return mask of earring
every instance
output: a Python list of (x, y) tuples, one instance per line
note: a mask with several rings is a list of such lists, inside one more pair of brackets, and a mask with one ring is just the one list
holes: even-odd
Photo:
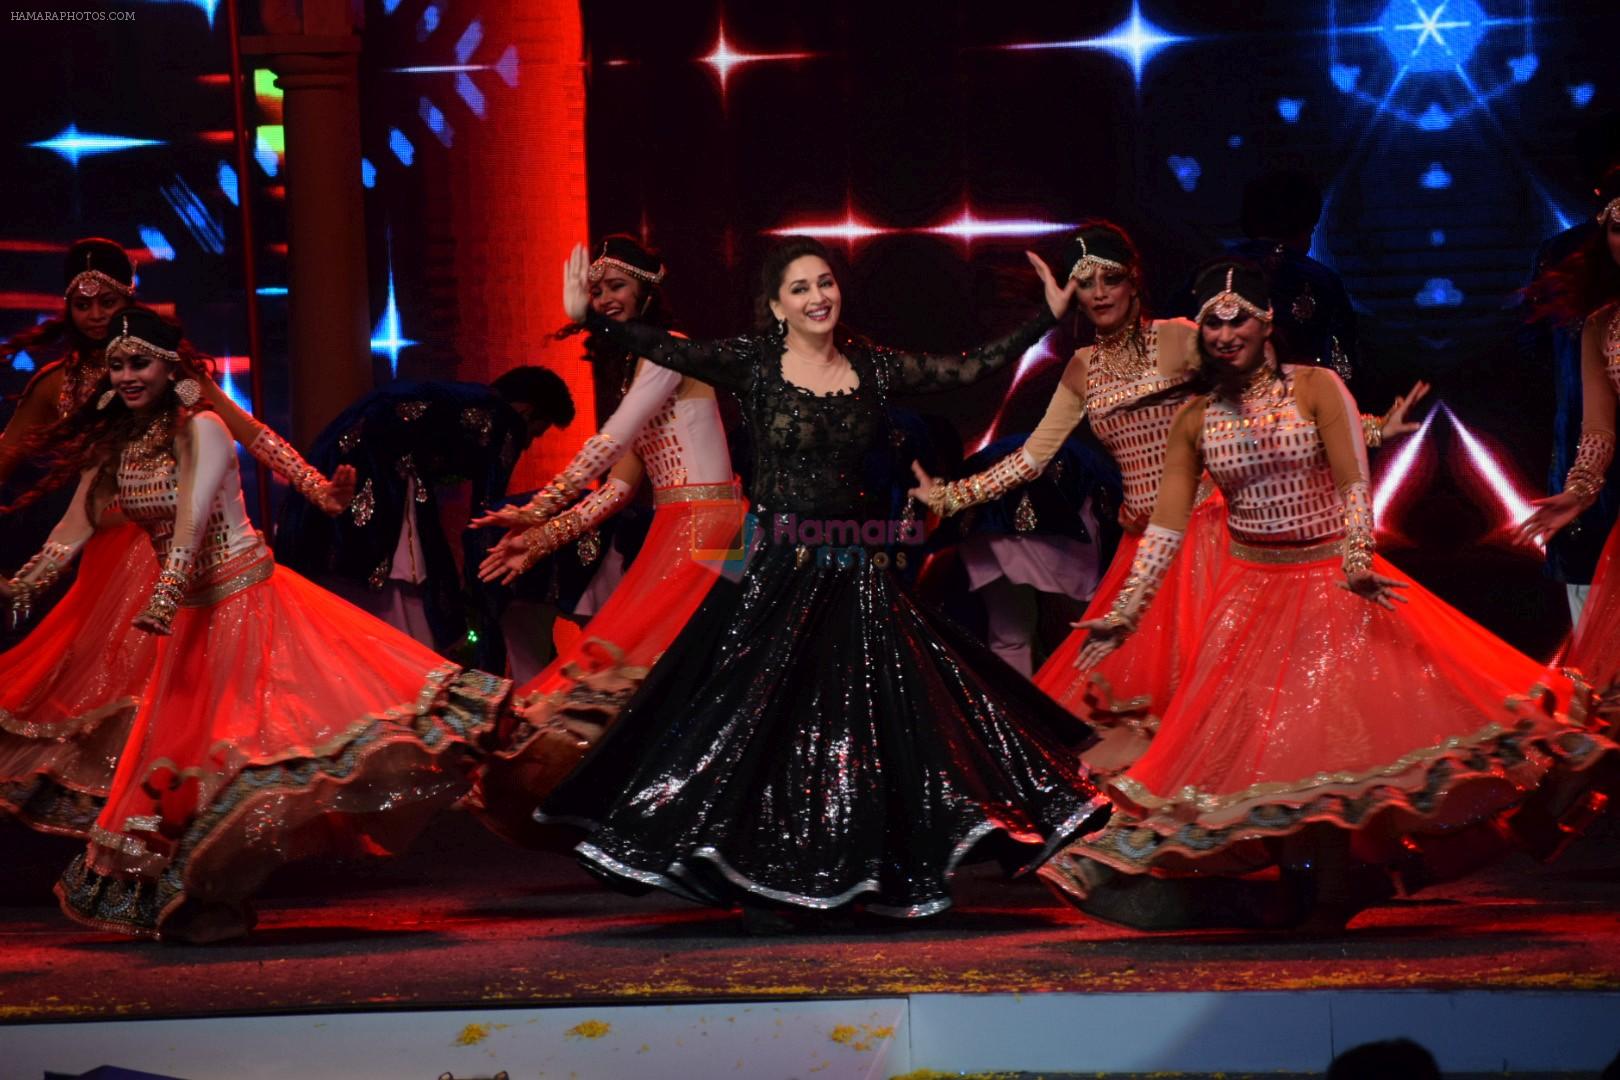
[(177, 397), (183, 406), (189, 408), (197, 404), (202, 395), (201, 386), (196, 379), (187, 377), (175, 383), (174, 390)]
[(778, 319), (776, 324), (777, 336), (785, 340), (787, 333), (787, 324), (785, 319)]
[(102, 394), (99, 398), (96, 407), (98, 411), (104, 411), (117, 395), (115, 390), (109, 389)]

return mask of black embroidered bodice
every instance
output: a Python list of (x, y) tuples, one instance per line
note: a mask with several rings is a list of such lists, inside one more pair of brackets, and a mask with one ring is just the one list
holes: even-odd
[(587, 325), (650, 361), (736, 393), (753, 436), (753, 503), (764, 511), (820, 518), (854, 518), (887, 507), (888, 492), (868, 491), (863, 466), (865, 456), (889, 437), (885, 406), (889, 396), (938, 392), (974, 384), (1016, 361), (1056, 323), (1044, 306), (1040, 314), (1004, 338), (958, 355), (921, 355), (864, 344), (850, 344), (843, 349), (860, 382), (854, 390), (819, 396), (788, 382), (781, 373), (782, 343), (777, 339), (759, 334), (699, 343), (638, 322), (616, 323), (592, 313)]

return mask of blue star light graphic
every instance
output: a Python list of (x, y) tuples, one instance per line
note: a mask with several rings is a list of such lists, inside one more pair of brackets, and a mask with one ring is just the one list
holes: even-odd
[(399, 354), (404, 349), (420, 343), (403, 336), (401, 320), (396, 298), (394, 274), (391, 258), (391, 239), (390, 235), (388, 259), (388, 287), (386, 303), (380, 319), (374, 331), (370, 344), (373, 353), (380, 353), (389, 357), (391, 374), (397, 376)]
[(1191, 41), (1190, 37), (1172, 34), (1143, 17), (1139, 0), (1132, 0), (1130, 15), (1106, 34), (1099, 37), (1058, 42), (1018, 44), (1006, 47), (1013, 50), (1055, 49), (1059, 48), (1100, 50), (1110, 52), (1127, 62), (1131, 68), (1136, 85), (1140, 87), (1144, 67), (1157, 53), (1170, 46)]
[(145, 146), (160, 145), (160, 140), (143, 139), (81, 132), (71, 123), (55, 136), (49, 139), (33, 142), (31, 146), (56, 152), (76, 167), (82, 157), (103, 153), (115, 152)]
[(1143, 66), (1154, 54), (1167, 47), (1188, 40), (1184, 37), (1170, 34), (1143, 18), (1138, 0), (1133, 0), (1130, 18), (1115, 27), (1107, 36), (1081, 42), (1081, 46), (1108, 50), (1129, 61), (1136, 84), (1140, 85)]
[(1464, 64), (1483, 38), (1488, 24), (1486, 15), (1475, 0), (1392, 0), (1378, 20), (1380, 37), (1396, 62), (1412, 73), (1450, 70)]

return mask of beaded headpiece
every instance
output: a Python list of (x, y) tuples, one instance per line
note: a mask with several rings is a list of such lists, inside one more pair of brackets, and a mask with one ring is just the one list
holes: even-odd
[(1620, 223), (1620, 197), (1616, 197), (1609, 202), (1597, 216), (1596, 220), (1601, 225), (1606, 225), (1612, 223)]
[(603, 239), (601, 252), (589, 266), (587, 277), (592, 284), (601, 281), (611, 267), (633, 278), (655, 285), (661, 284), (666, 275), (666, 268), (630, 238), (616, 235)]
[(99, 238), (89, 238), (76, 242), (69, 251), (64, 267), (64, 296), (71, 297), (75, 295), (90, 297), (109, 291), (131, 300), (135, 294), (132, 264), (123, 249), (112, 241)]
[(1213, 313), (1219, 320), (1226, 321), (1234, 319), (1241, 313), (1246, 313), (1264, 322), (1273, 321), (1273, 311), (1269, 303), (1264, 309), (1237, 291), (1234, 285), (1236, 267), (1228, 265), (1223, 288), (1203, 301), (1198, 311), (1197, 321), (1201, 323), (1208, 314)]
[(181, 360), (177, 347), (181, 338), (178, 329), (153, 312), (138, 308), (117, 315), (117, 330), (106, 345), (106, 356), (138, 354), (175, 363)]
[(1076, 260), (1070, 269), (1068, 277), (1072, 279), (1081, 279), (1098, 270), (1114, 270), (1125, 271), (1129, 268), (1125, 263), (1104, 257), (1093, 252), (1088, 247), (1085, 238), (1081, 236), (1076, 238), (1080, 248), (1080, 258)]
[(1064, 262), (1069, 264), (1068, 278), (1080, 279), (1100, 270), (1133, 272), (1137, 262), (1137, 256), (1129, 240), (1117, 227), (1107, 223), (1098, 223), (1086, 226), (1074, 236), (1065, 253)]

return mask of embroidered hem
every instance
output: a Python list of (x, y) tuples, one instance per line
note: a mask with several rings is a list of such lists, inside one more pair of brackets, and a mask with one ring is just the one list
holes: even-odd
[[(1350, 831), (1364, 831), (1388, 813), (1403, 817), (1396, 831), (1410, 833), (1454, 829), (1514, 807), (1555, 764), (1572, 772), (1584, 771), (1617, 748), (1608, 739), (1572, 725), (1553, 732), (1535, 732), (1524, 726), (1506, 731), (1493, 723), (1468, 740), (1448, 740), (1447, 745), (1407, 754), (1408, 766), (1366, 771), (1357, 782), (1344, 782), (1329, 774), (1321, 785), (1312, 778), (1294, 785), (1256, 785), (1268, 793), (1252, 795), (1245, 806), (1221, 799), (1223, 824), (1213, 824), (1190, 803), (1160, 803), (1160, 808), (1134, 817), (1122, 812), (1101, 832), (1064, 849), (1040, 873), (1068, 894), (1086, 895), (1078, 863), (1089, 858), (1126, 873), (1147, 873), (1168, 860), (1180, 867), (1226, 853), (1244, 842), (1290, 835), (1310, 824), (1328, 823)], [(1501, 797), (1477, 805), (1462, 818), (1450, 820), (1445, 812), (1454, 795), (1487, 783), (1504, 787)], [(1115, 780), (1112, 785), (1121, 790), (1142, 788), (1138, 783)]]
[[(139, 937), (162, 939), (164, 923), (203, 883), (191, 880), (193, 865), (207, 860), (211, 850), (255, 806), (270, 798), (282, 802), (323, 785), (346, 785), (364, 777), (373, 757), (383, 751), (412, 744), (433, 762), (491, 731), (510, 688), (510, 681), (477, 671), (462, 671), (452, 666), (430, 674), (415, 706), (402, 706), (373, 715), (348, 729), (346, 740), (331, 741), (309, 756), (285, 756), (244, 766), (191, 819), (167, 856), (154, 852), (144, 839), (123, 833), (94, 838), (91, 854), (77, 857), (55, 887), (64, 914), (85, 925)], [(268, 860), (254, 874), (207, 882), (207, 901), (216, 902), (227, 894), (247, 895), (273, 867)], [(141, 853), (127, 861), (114, 859), (98, 867), (113, 841), (123, 850), (138, 846)]]
[(135, 697), (125, 696), (86, 712), (54, 723), (39, 723), (24, 721), (6, 709), (0, 709), (0, 730), (23, 738), (42, 740), (65, 740), (76, 736), (123, 711), (133, 711), (140, 704)]

